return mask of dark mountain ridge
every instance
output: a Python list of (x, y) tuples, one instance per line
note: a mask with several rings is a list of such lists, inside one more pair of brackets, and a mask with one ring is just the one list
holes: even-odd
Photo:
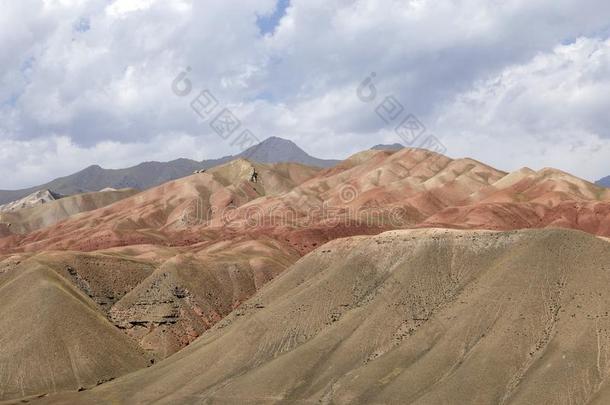
[(74, 174), (56, 179), (44, 184), (20, 190), (0, 190), (0, 205), (15, 201), (42, 189), (47, 189), (62, 195), (72, 195), (81, 193), (98, 191), (109, 187), (118, 189), (129, 188), (144, 190), (191, 174), (197, 170), (210, 168), (238, 158), (243, 158), (262, 163), (271, 163), (290, 162), (319, 167), (332, 167), (340, 161), (319, 159), (308, 154), (292, 141), (276, 137), (271, 137), (239, 154), (226, 156), (218, 159), (205, 160), (200, 162), (194, 160), (181, 158), (167, 162), (145, 162), (132, 167), (121, 169), (105, 169), (96, 164)]
[(596, 184), (605, 187), (610, 188), (610, 176), (607, 176), (597, 181)]

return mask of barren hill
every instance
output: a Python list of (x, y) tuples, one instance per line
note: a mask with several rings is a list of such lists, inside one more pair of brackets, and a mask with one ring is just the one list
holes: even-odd
[(10, 230), (12, 234), (25, 234), (57, 223), (74, 215), (84, 212), (95, 210), (136, 194), (138, 191), (134, 189), (124, 189), (122, 190), (109, 190), (93, 193), (78, 194), (73, 196), (66, 197), (56, 200), (50, 200), (43, 204), (36, 204), (28, 208), (24, 208), (7, 212), (0, 213), (0, 221), (5, 224), (10, 224)]
[(191, 159), (178, 159), (168, 162), (146, 162), (124, 169), (106, 169), (97, 165), (93, 165), (71, 175), (56, 179), (45, 184), (21, 190), (0, 190), (0, 204), (5, 204), (22, 198), (43, 189), (49, 189), (64, 195), (69, 195), (99, 191), (109, 187), (118, 189), (129, 188), (144, 190), (178, 179), (188, 176), (197, 170), (210, 168), (227, 163), (233, 160), (242, 158), (261, 163), (298, 163), (318, 167), (331, 167), (340, 161), (320, 159), (311, 156), (293, 142), (288, 140), (276, 137), (271, 137), (237, 154), (199, 162)]
[[(503, 230), (548, 227), (575, 228), (602, 236), (610, 236), (610, 191), (563, 172), (552, 169), (533, 170), (525, 168), (513, 173), (505, 173), (472, 159), (452, 159), (426, 150), (405, 148), (398, 150), (370, 150), (359, 153), (329, 169), (321, 170), (290, 163), (267, 165), (238, 159), (198, 174), (168, 183), (117, 203), (19, 238), (0, 239), (0, 251), (21, 251), (48, 249), (94, 250), (116, 246), (147, 243), (152, 244), (186, 245), (249, 233), (262, 234), (288, 243), (303, 255), (334, 238), (363, 234), (373, 234), (392, 229), (427, 227)], [(254, 167), (262, 180), (256, 183), (249, 180)], [(85, 228), (93, 230), (84, 236), (81, 231)]]
[(298, 254), (279, 242), (267, 239), (241, 238), (181, 249), (144, 245), (88, 253), (52, 251), (0, 257), (0, 310), (3, 314), (0, 359), (3, 372), (0, 378), (0, 400), (65, 391), (94, 386), (128, 372), (145, 367), (182, 349), (230, 313), (298, 259)]
[[(610, 191), (555, 169), (524, 169), (508, 174), (471, 159), (452, 159), (422, 149), (367, 150), (325, 170), (292, 163), (264, 164), (238, 159), (134, 195), (131, 190), (103, 192), (66, 198), (35, 208), (12, 212), (14, 224), (0, 223), (0, 309), (9, 308), (6, 327), (12, 343), (20, 336), (34, 336), (33, 345), (46, 334), (61, 337), (48, 340), (56, 363), (42, 369), (31, 361), (41, 347), (8, 346), (5, 355), (27, 370), (27, 378), (9, 365), (0, 399), (46, 394), (44, 401), (63, 403), (262, 403), (291, 402), (340, 403), (520, 403), (569, 401), (580, 404), (602, 399), (609, 370), (605, 358), (610, 354), (605, 307), (610, 244), (594, 235), (610, 236)], [(63, 348), (66, 341), (83, 350), (80, 360), (96, 365), (82, 372), (81, 362), (50, 383), (46, 377), (75, 364)], [(101, 344), (89, 333), (116, 341), (111, 350), (126, 363), (102, 350), (99, 354), (90, 347)], [(87, 388), (127, 372), (127, 376), (79, 395), (51, 393)], [(547, 229), (506, 232), (397, 228)], [(37, 311), (53, 312), (38, 334)], [(71, 318), (87, 326), (86, 333), (67, 324)], [(52, 206), (62, 207), (63, 216), (50, 218)], [(553, 228), (581, 229), (591, 234)]]
[[(314, 176), (320, 169), (291, 163), (282, 163), (270, 165), (254, 163), (239, 159), (214, 168), (204, 173), (196, 174), (156, 187), (100, 209), (71, 218), (55, 226), (48, 227), (23, 236), (0, 242), (0, 246), (21, 246), (28, 251), (46, 249), (94, 250), (116, 246), (139, 244), (190, 244), (201, 239), (210, 240), (199, 232), (192, 236), (194, 228), (214, 220), (225, 222), (231, 209), (262, 197), (285, 194), (301, 182)], [(262, 180), (256, 183), (249, 181), (254, 167)], [(84, 235), (82, 229), (88, 229)]]
[(61, 196), (49, 190), (40, 190), (20, 199), (0, 206), (0, 213), (5, 212), (10, 212), (23, 209), (30, 208), (45, 204), (56, 200), (60, 198)]
[(156, 365), (82, 393), (47, 396), (41, 403), (179, 403), (250, 404), (285, 403), (474, 404), (513, 404), (554, 403), (601, 404), (610, 401), (608, 386), (610, 371), (610, 318), (608, 314), (610, 278), (610, 250), (607, 242), (582, 232), (552, 229), (501, 233), (439, 230), (394, 231), (371, 237), (358, 237), (336, 240), (309, 254), (264, 289), (260, 293), (181, 352)]
[(52, 269), (32, 259), (26, 259), (18, 265), (5, 267), (0, 270), (0, 348), (0, 399), (8, 399), (59, 391), (74, 390), (104, 382), (149, 364), (143, 350), (111, 324), (92, 301), (71, 283)]

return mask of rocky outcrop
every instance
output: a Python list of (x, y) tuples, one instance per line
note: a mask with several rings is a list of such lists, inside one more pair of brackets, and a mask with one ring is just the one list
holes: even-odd
[(0, 205), (0, 212), (8, 212), (15, 211), (23, 209), (35, 207), (41, 205), (54, 201), (62, 197), (62, 196), (47, 189), (38, 191), (16, 201), (2, 205)]

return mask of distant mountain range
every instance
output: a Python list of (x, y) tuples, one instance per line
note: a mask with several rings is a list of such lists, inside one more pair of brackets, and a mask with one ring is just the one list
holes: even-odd
[[(26, 209), (0, 213), (0, 361), (2, 367), (0, 402), (16, 404), (38, 399), (44, 404), (173, 403), (248, 403), (243, 398), (265, 398), (254, 403), (398, 404), (411, 402), (469, 404), (501, 403), (554, 404), (562, 397), (586, 398), (576, 403), (610, 403), (610, 374), (607, 309), (610, 297), (610, 191), (556, 169), (531, 170), (527, 167), (508, 173), (469, 158), (453, 159), (424, 149), (406, 148), (399, 150), (370, 150), (359, 152), (327, 171), (295, 163), (265, 164), (239, 159), (142, 191), (122, 190), (74, 195)], [(576, 389), (574, 383), (587, 387), (586, 397)], [(35, 202), (49, 197), (42, 193), (27, 200)], [(260, 174), (260, 181), (250, 180), (253, 168)], [(278, 152), (273, 143), (265, 148), (271, 155)]]
[(395, 144), (380, 144), (376, 145), (371, 148), (373, 150), (399, 150), (404, 148), (403, 144), (397, 143), (393, 143)]
[(130, 188), (144, 190), (191, 174), (197, 170), (210, 168), (238, 158), (243, 158), (262, 163), (269, 163), (292, 162), (306, 165), (327, 168), (335, 165), (340, 161), (319, 159), (308, 154), (292, 141), (277, 137), (271, 137), (239, 154), (227, 156), (218, 159), (206, 160), (200, 162), (188, 159), (179, 159), (168, 162), (146, 162), (126, 169), (107, 169), (94, 165), (74, 174), (53, 180), (45, 184), (19, 190), (0, 190), (0, 205), (16, 201), (42, 190), (49, 190), (60, 195), (71, 195), (88, 192), (99, 191), (105, 188), (113, 188), (117, 189)]
[(610, 176), (606, 176), (608, 177), (603, 178), (596, 182), (596, 184), (601, 186), (610, 188)]
[(15, 211), (40, 205), (48, 203), (56, 200), (61, 198), (62, 196), (53, 192), (49, 190), (40, 190), (38, 191), (18, 200), (9, 203), (4, 205), (0, 205), (0, 213), (4, 212), (8, 212)]
[[(404, 148), (403, 144), (397, 143), (393, 143), (395, 144), (380, 144), (376, 145), (371, 148), (373, 150), (399, 150)], [(607, 176), (597, 181), (595, 184), (604, 187), (610, 188), (610, 176)]]

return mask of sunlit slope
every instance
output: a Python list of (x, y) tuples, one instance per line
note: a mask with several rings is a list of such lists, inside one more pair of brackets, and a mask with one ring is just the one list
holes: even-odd
[[(0, 243), (0, 251), (7, 250), (35, 251), (65, 249), (90, 251), (119, 246), (142, 244), (189, 244), (191, 236), (186, 234), (194, 227), (204, 225), (214, 219), (222, 219), (225, 212), (260, 197), (285, 193), (301, 182), (315, 175), (319, 169), (291, 163), (265, 164), (253, 163), (239, 159), (205, 172), (169, 182), (113, 204), (69, 219), (59, 224), (35, 231), (20, 237), (7, 238)], [(253, 170), (257, 171), (260, 181), (255, 183), (250, 181)], [(0, 226), (0, 236), (4, 235)]]
[(96, 304), (69, 282), (53, 270), (33, 260), (26, 260), (19, 265), (11, 266), (0, 275), (0, 399), (8, 399), (67, 390), (75, 390), (100, 383), (146, 366), (148, 362), (142, 350), (112, 325), (98, 308)]
[(394, 231), (371, 237), (358, 237), (336, 240), (307, 255), (243, 306), (186, 349), (156, 365), (86, 392), (47, 397), (42, 403), (158, 403), (269, 404), (273, 403), (380, 404), (459, 404), (606, 403), (610, 398), (606, 388), (610, 371), (610, 318), (607, 311), (610, 303), (610, 251), (608, 242), (581, 232), (551, 229), (502, 233), (436, 230)]
[(0, 214), (1, 221), (5, 224), (10, 224), (10, 231), (14, 234), (25, 234), (49, 226), (53, 225), (74, 215), (104, 207), (112, 204), (125, 198), (135, 195), (139, 191), (132, 189), (124, 189), (122, 190), (111, 190), (99, 192), (75, 195), (38, 205), (34, 207), (17, 210)]

